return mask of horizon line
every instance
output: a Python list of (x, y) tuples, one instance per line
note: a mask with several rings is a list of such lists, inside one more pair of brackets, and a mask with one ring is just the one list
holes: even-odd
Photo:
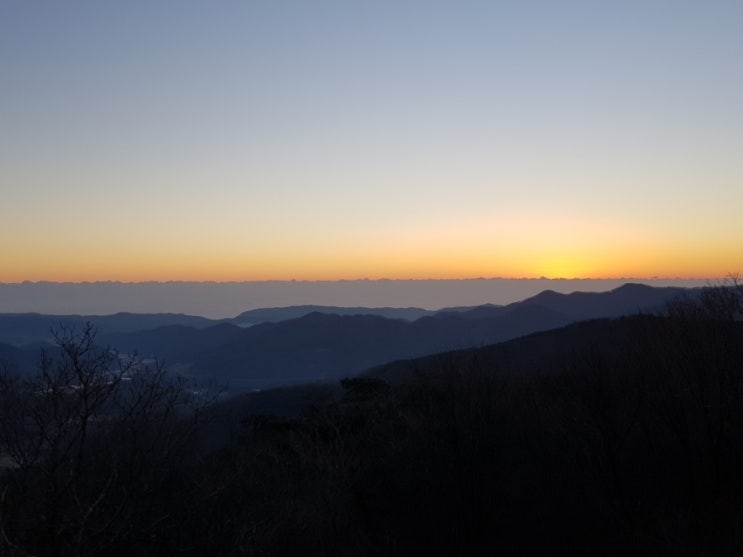
[(390, 278), (386, 277), (372, 278), (304, 279), (279, 279), (213, 280), (181, 280), (177, 279), (159, 280), (122, 280), (110, 279), (69, 281), (43, 280), (0, 281), (0, 285), (34, 285), (47, 284), (70, 285), (111, 284), (140, 285), (153, 284), (243, 284), (278, 283), (337, 283), (360, 282), (430, 282), (501, 281), (608, 281), (661, 281), (665, 280), (682, 281), (718, 281), (738, 276), (732, 272), (722, 276), (654, 276), (646, 277), (630, 276), (608, 277), (550, 277), (546, 276), (532, 277), (527, 276), (515, 277), (494, 276), (490, 277), (426, 278)]

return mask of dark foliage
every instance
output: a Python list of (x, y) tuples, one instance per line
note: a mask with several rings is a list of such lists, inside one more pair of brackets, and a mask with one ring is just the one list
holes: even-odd
[[(202, 458), (192, 447), (184, 411), (166, 420), (159, 402), (138, 422), (108, 408), (132, 408), (128, 397), (117, 407), (107, 398), (95, 420), (81, 420), (80, 400), (70, 414), (67, 395), (62, 392), (51, 418), (34, 418), (51, 410), (17, 404), (38, 397), (13, 395), (27, 383), (6, 378), (2, 413), (3, 440), (19, 467), (5, 469), (3, 478), (0, 555), (56, 554), (61, 555), (311, 555), (739, 555), (743, 549), (743, 334), (739, 287), (709, 288), (701, 297), (676, 301), (662, 314), (596, 322), (512, 343), (507, 350), (490, 348), (457, 352), (407, 364), (415, 370), (393, 382), (372, 375), (342, 381), (343, 396), (307, 408), (300, 416), (254, 415), (244, 418), (238, 439)], [(35, 458), (26, 462), (10, 451), (13, 442)], [(60, 426), (58, 415), (76, 424), (71, 430)], [(38, 439), (38, 423), (50, 433)]]
[(161, 367), (147, 367), (134, 358), (123, 358), (96, 345), (94, 330), (90, 326), (79, 332), (61, 328), (54, 334), (58, 348), (53, 358), (44, 353), (33, 378), (5, 374), (0, 377), (0, 544), (0, 555), (120, 555), (143, 554), (154, 547), (172, 547), (192, 499), (191, 475), (197, 464), (194, 437), (200, 402), (189, 395), (183, 383), (167, 377)]

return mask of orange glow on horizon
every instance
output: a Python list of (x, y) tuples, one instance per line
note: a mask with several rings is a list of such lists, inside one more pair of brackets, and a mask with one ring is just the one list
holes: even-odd
[(5, 264), (0, 269), (0, 282), (47, 281), (70, 282), (118, 281), (122, 282), (173, 281), (202, 281), (225, 282), (288, 280), (313, 281), (397, 279), (540, 278), (590, 279), (648, 278), (716, 279), (743, 271), (743, 254), (734, 240), (717, 238), (715, 244), (695, 245), (693, 237), (668, 238), (659, 232), (605, 221), (581, 219), (574, 216), (536, 216), (496, 220), (484, 215), (429, 225), (424, 222), (410, 222), (378, 231), (373, 236), (362, 233), (334, 234), (321, 229), (264, 243), (250, 242), (248, 238), (230, 236), (230, 241), (195, 233), (158, 239), (124, 235), (114, 238), (87, 238), (66, 244), (50, 235), (43, 245), (21, 243), (3, 247), (0, 255)]
[(552, 253), (522, 254), (518, 257), (467, 257), (467, 255), (449, 253), (436, 257), (400, 254), (380, 259), (356, 257), (333, 261), (320, 258), (310, 264), (305, 261), (254, 261), (250, 263), (230, 261), (224, 262), (212, 260), (208, 257), (196, 257), (186, 262), (140, 260), (132, 261), (124, 260), (86, 265), (86, 261), (71, 261), (63, 268), (39, 265), (20, 266), (11, 272), (0, 272), (0, 282), (10, 283), (27, 281), (80, 282), (112, 281), (125, 282), (171, 281), (198, 282), (286, 281), (290, 280), (309, 281), (366, 280), (417, 280), (432, 279), (449, 280), (479, 278), (530, 279), (543, 278), (583, 279), (656, 278), (709, 279), (722, 278), (743, 269), (743, 262), (719, 261), (704, 261), (702, 265), (686, 262), (676, 257), (654, 258), (650, 255), (641, 258), (613, 257), (607, 254), (602, 257), (586, 258), (579, 255)]

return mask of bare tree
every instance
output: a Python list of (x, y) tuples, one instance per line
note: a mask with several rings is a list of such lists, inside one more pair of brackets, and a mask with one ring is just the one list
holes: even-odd
[(90, 324), (81, 331), (61, 328), (54, 332), (57, 348), (43, 352), (36, 375), (27, 379), (7, 374), (0, 375), (0, 453), (5, 455), (6, 466), (0, 478), (0, 554), (86, 555), (113, 554), (130, 549), (132, 539), (158, 540), (157, 532), (173, 520), (173, 505), (167, 505), (169, 484), (195, 454), (195, 432), (199, 407), (193, 406), (183, 381), (169, 376), (160, 364), (146, 365), (138, 358), (119, 354), (96, 343), (95, 329)]

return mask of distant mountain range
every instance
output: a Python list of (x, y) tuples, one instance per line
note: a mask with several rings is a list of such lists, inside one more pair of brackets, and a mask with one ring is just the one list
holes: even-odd
[(252, 326), (258, 324), (270, 322), (278, 322), (302, 317), (311, 313), (320, 313), (340, 315), (374, 315), (391, 319), (402, 319), (412, 321), (424, 316), (435, 314), (437, 312), (415, 307), (399, 308), (383, 307), (379, 308), (357, 307), (324, 306), (316, 305), (300, 305), (285, 307), (254, 309), (242, 313), (228, 321), (239, 326)]
[(437, 312), (420, 308), (377, 308), (304, 305), (285, 307), (254, 309), (242, 313), (231, 319), (213, 319), (197, 316), (174, 313), (132, 313), (124, 312), (108, 315), (49, 315), (34, 313), (0, 313), (0, 341), (19, 346), (37, 343), (53, 343), (52, 330), (62, 327), (71, 328), (79, 328), (88, 323), (94, 325), (97, 331), (102, 334), (137, 332), (170, 326), (182, 326), (198, 329), (202, 329), (222, 324), (230, 324), (242, 327), (247, 327), (262, 323), (277, 322), (298, 318), (314, 312), (341, 315), (377, 315), (392, 319), (414, 320), (427, 315), (432, 315)]
[(659, 288), (638, 284), (627, 284), (609, 292), (561, 294), (549, 290), (507, 306), (484, 305), (476, 307), (454, 308), (433, 312), (417, 308), (345, 308), (322, 306), (299, 306), (251, 310), (226, 321), (179, 314), (118, 314), (107, 316), (53, 316), (34, 314), (0, 314), (0, 352), (0, 363), (24, 372), (38, 360), (38, 343), (50, 342), (52, 327), (79, 327), (88, 321), (98, 329), (98, 341), (126, 353), (136, 352), (143, 357), (157, 357), (171, 370), (194, 378), (227, 384), (231, 390), (251, 390), (310, 381), (331, 380), (355, 374), (390, 361), (424, 356), (449, 350), (487, 345), (593, 318), (610, 317), (655, 311), (668, 301), (690, 290), (676, 287)]

